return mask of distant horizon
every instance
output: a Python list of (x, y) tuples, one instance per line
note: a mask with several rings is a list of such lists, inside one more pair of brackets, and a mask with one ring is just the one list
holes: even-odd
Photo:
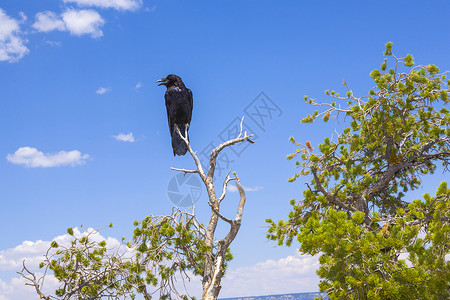
[(240, 297), (222, 298), (217, 298), (220, 300), (229, 300), (238, 299), (255, 298), (274, 297), (290, 296), (303, 295), (318, 295), (316, 294), (322, 295), (322, 294), (326, 295), (326, 293), (324, 292), (304, 292), (300, 293), (289, 293), (279, 294), (261, 295), (246, 296)]

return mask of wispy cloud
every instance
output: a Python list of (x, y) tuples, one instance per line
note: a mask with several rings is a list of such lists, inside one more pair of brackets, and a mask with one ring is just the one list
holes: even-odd
[(47, 44), (53, 47), (61, 47), (62, 43), (60, 42), (55, 41), (51, 41), (47, 40), (46, 43)]
[(69, 165), (74, 166), (83, 164), (91, 157), (87, 154), (82, 154), (79, 150), (65, 151), (61, 151), (57, 153), (48, 153), (44, 154), (43, 152), (39, 151), (35, 148), (31, 147), (21, 147), (13, 154), (8, 154), (6, 158), (10, 162), (14, 164), (21, 165), (27, 167), (33, 168), (42, 167), (44, 168), (49, 167), (64, 166)]
[(25, 45), (27, 42), (27, 40), (21, 37), (22, 33), (20, 29), (20, 23), (24, 22), (26, 19), (25, 15), (21, 12), (22, 20), (17, 20), (10, 17), (0, 7), (0, 61), (16, 62), (29, 53), (29, 49)]
[(63, 0), (65, 4), (66, 3), (74, 3), (80, 6), (87, 7), (112, 8), (118, 10), (135, 10), (139, 9), (142, 5), (142, 0)]
[(104, 19), (94, 10), (82, 10), (68, 9), (60, 15), (50, 11), (40, 12), (35, 15), (35, 23), (31, 26), (41, 32), (48, 32), (56, 30), (63, 31), (67, 31), (76, 36), (89, 35), (94, 38), (97, 38), (103, 36), (103, 32), (101, 28), (105, 23)]
[(131, 132), (127, 134), (121, 133), (117, 135), (115, 135), (112, 137), (119, 141), (128, 142), (132, 143), (135, 142), (135, 139), (132, 132)]
[(140, 89), (142, 87), (142, 83), (140, 82), (138, 82), (135, 87), (136, 89)]
[(101, 94), (101, 95), (111, 91), (111, 88), (99, 87), (96, 91), (97, 94)]
[(146, 6), (145, 11), (150, 12), (152, 13), (156, 11), (157, 6), (155, 5), (154, 4), (151, 8), (147, 7)]
[[(244, 191), (250, 192), (254, 192), (262, 190), (264, 188), (261, 186), (249, 187), (245, 187), (244, 185)], [(238, 192), (238, 190), (236, 186), (234, 185), (228, 185), (227, 188), (228, 191), (233, 192)]]

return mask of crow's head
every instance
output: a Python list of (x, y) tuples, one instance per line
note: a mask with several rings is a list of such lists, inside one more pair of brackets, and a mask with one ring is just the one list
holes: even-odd
[(157, 85), (165, 85), (166, 87), (175, 86), (183, 87), (184, 85), (180, 77), (176, 75), (172, 74), (171, 74), (164, 78), (160, 79), (155, 82), (160, 84)]

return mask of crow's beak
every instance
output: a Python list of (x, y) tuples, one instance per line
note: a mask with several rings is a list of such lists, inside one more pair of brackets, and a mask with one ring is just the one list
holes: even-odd
[(158, 80), (157, 79), (156, 83), (159, 83), (158, 86), (166, 84), (168, 81), (166, 78), (163, 78)]

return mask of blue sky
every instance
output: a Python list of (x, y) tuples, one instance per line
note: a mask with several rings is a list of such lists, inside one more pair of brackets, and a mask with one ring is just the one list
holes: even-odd
[[(246, 115), (245, 110), (262, 91), (280, 110), (261, 127), (247, 116), (245, 122), (258, 136), (255, 143), (237, 155), (229, 151), (231, 165), (249, 189), (242, 228), (231, 248), (235, 258), (230, 266), (230, 279), (224, 283), (222, 296), (240, 296), (260, 294), (317, 291), (316, 258), (300, 257), (294, 248), (280, 248), (265, 240), (265, 218), (281, 219), (288, 215), (290, 198), (300, 198), (304, 180), (289, 184), (287, 180), (297, 169), (285, 156), (296, 150), (288, 140), (292, 134), (299, 141), (311, 141), (314, 146), (340, 127), (338, 123), (303, 125), (298, 121), (314, 109), (303, 102), (304, 94), (325, 100), (324, 89), (340, 89), (343, 77), (356, 95), (363, 95), (373, 86), (368, 73), (381, 63), (385, 42), (394, 41), (394, 52), (400, 56), (412, 53), (419, 64), (435, 64), (443, 70), (450, 70), (448, 27), (449, 1), (206, 1), (92, 0), (47, 0), (35, 1), (15, 0), (0, 2), (0, 199), (0, 299), (23, 299), (12, 261), (25, 256), (17, 253), (31, 251), (39, 240), (49, 241), (65, 233), (66, 227), (98, 227), (114, 222), (114, 228), (103, 231), (102, 235), (116, 238), (132, 236), (132, 222), (150, 214), (169, 214), (172, 206), (167, 193), (168, 182), (177, 174), (169, 167), (192, 168), (194, 164), (189, 156), (173, 158), (164, 103), (164, 88), (156, 85), (154, 81), (171, 73), (179, 74), (194, 94), (194, 108), (190, 136), (193, 148), (200, 152), (212, 141), (216, 143), (234, 120)], [(204, 192), (197, 204), (198, 217), (206, 222), (209, 213)], [(419, 193), (433, 191), (444, 176), (439, 172)], [(230, 192), (224, 209), (231, 215), (237, 202), (237, 193)]]

